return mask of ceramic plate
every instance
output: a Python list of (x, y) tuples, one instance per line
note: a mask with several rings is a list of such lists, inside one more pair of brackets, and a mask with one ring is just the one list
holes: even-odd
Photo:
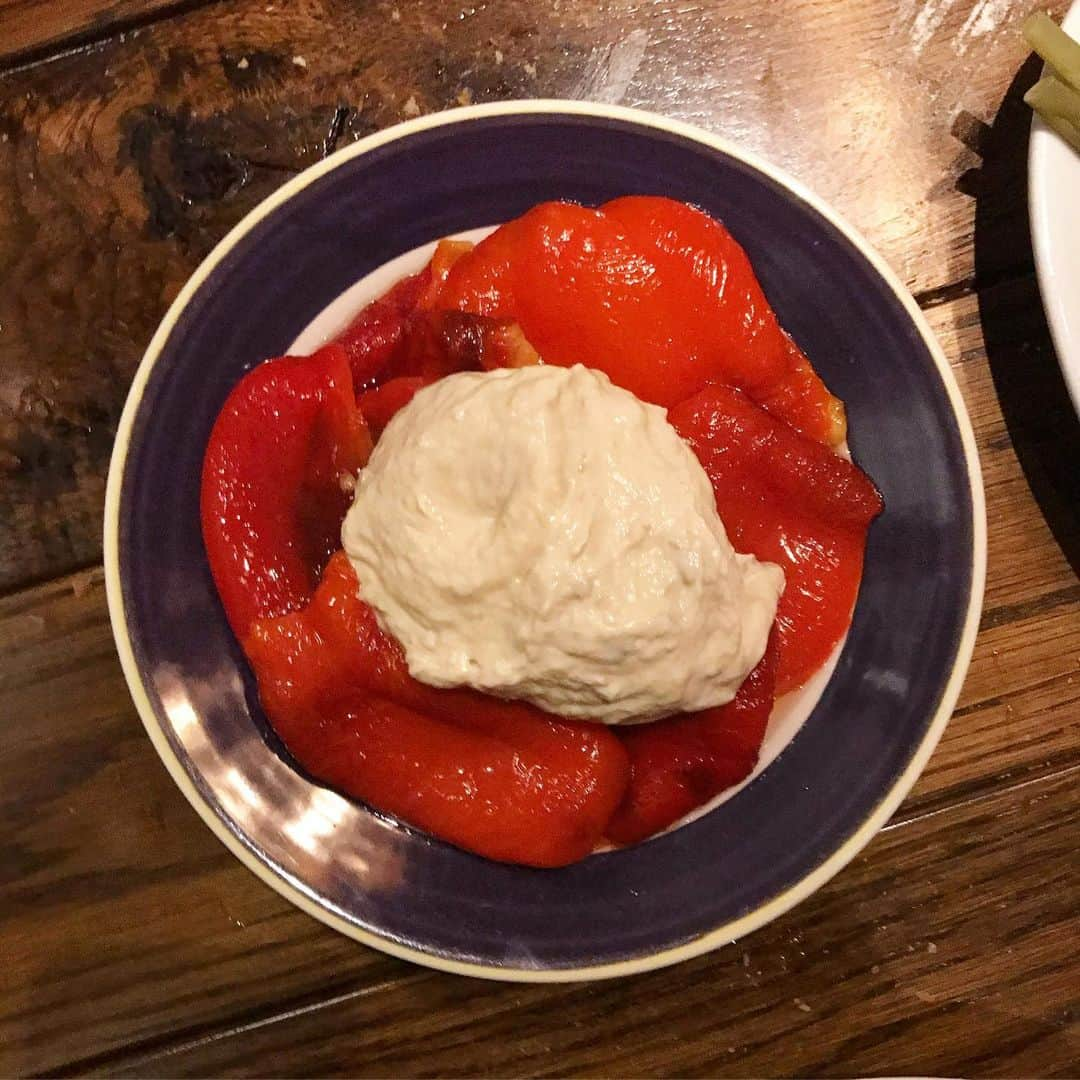
[[(1035, 117), (1033, 123), (1029, 152), (1029, 204), (1033, 247), (1040, 290), (1055, 349), (1074, 406), (1080, 414), (1080, 154)], [(1064, 29), (1074, 38), (1080, 40), (1080, 3), (1074, 3), (1062, 23)]]
[[(548, 101), (479, 106), (416, 120), (358, 142), (298, 176), (245, 218), (204, 262), (168, 312), (136, 376), (118, 433), (106, 499), (106, 562), (111, 616), (126, 676), (150, 737), (175, 780), (211, 828), (256, 874), (307, 912), (360, 941), (413, 961), (468, 974), (519, 980), (569, 980), (618, 975), (674, 963), (749, 933), (807, 896), (851, 859), (895, 810), (929, 757), (953, 708), (973, 645), (985, 569), (985, 525), (980, 476), (971, 429), (949, 369), (918, 310), (892, 273), (852, 229), (800, 185), (731, 144), (688, 126), (625, 108)], [(635, 847), (600, 853), (568, 868), (547, 871), (495, 864), (439, 842), (312, 783), (293, 768), (265, 724), (245, 659), (228, 628), (209, 573), (198, 525), (199, 475), (208, 434), (226, 394), (247, 369), (297, 342), (314, 344), (435, 239), (505, 221), (543, 200), (561, 198), (592, 204), (633, 193), (663, 194), (695, 203), (723, 220), (747, 250), (779, 317), (848, 408), (851, 451), (884, 493), (886, 510), (870, 531), (863, 583), (849, 635), (830, 673), (794, 706), (786, 702), (769, 734), (771, 763), (738, 793), (690, 823)]]

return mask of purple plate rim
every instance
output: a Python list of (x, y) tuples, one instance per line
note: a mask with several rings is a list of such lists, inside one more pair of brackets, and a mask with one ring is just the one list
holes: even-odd
[[(421, 965), (468, 976), (518, 982), (565, 982), (609, 978), (647, 971), (695, 957), (750, 933), (786, 912), (825, 884), (861, 851), (897, 809), (924, 768), (950, 718), (970, 662), (982, 607), (986, 568), (986, 525), (984, 491), (973, 431), (959, 388), (943, 353), (919, 308), (895, 273), (857, 231), (799, 181), (728, 140), (688, 124), (641, 110), (599, 103), (536, 99), (471, 106), (418, 118), (381, 131), (335, 153), (293, 178), (247, 214), (215, 247), (194, 272), (169, 309), (149, 345), (133, 381), (118, 428), (108, 475), (104, 521), (104, 559), (108, 609), (121, 665), (136, 708), (154, 746), (173, 779), (208, 827), (249, 870), (301, 910), (341, 933), (375, 949)], [(858, 250), (900, 303), (932, 358), (958, 428), (971, 498), (972, 575), (967, 608), (952, 667), (925, 735), (907, 765), (856, 830), (824, 860), (791, 886), (748, 912), (692, 940), (645, 955), (599, 965), (533, 969), (477, 964), (423, 951), (368, 931), (312, 900), (298, 883), (271, 868), (223, 822), (187, 773), (162, 728), (150, 700), (132, 648), (121, 583), (119, 543), (122, 484), (134, 423), (151, 372), (181, 314), (209, 276), (241, 239), (283, 203), (343, 163), (386, 144), (429, 129), (482, 118), (545, 114), (611, 119), (693, 140), (739, 161), (780, 186), (831, 224)]]

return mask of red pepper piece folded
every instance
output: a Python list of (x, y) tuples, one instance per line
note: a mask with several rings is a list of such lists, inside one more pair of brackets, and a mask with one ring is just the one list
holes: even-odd
[(430, 265), (419, 273), (402, 279), (385, 294), (365, 307), (333, 342), (343, 347), (348, 355), (354, 386), (357, 391), (373, 385), (400, 351), (408, 322), (421, 298), (432, 286), (432, 272)]
[(621, 728), (619, 734), (631, 760), (631, 778), (625, 797), (607, 827), (606, 836), (616, 844), (631, 844), (653, 835), (748, 776), (755, 766), (773, 705), (777, 649), (775, 630), (763, 657), (729, 704), (648, 724)]
[(717, 384), (670, 410), (668, 420), (691, 445), (712, 482), (720, 515), (735, 549), (782, 566), (787, 583), (777, 611), (779, 659), (776, 678), (778, 695), (801, 685), (827, 658), (848, 627), (859, 587), (867, 529), (882, 508), (881, 495), (862, 471), (754, 404), (740, 391)]
[(372, 610), (360, 599), (355, 574), (341, 552), (331, 559), (315, 597), (305, 610), (255, 623), (245, 645), (259, 682), (261, 700), (272, 724), (298, 761), (315, 776), (448, 841), (491, 858), (540, 866), (561, 865), (585, 856), (594, 847), (625, 790), (629, 769), (625, 752), (613, 734), (600, 726), (557, 719), (529, 706), (463, 690), (438, 690), (411, 679), (399, 644), (380, 630)]
[(582, 859), (593, 850), (625, 785), (626, 762), (615, 753), (598, 754), (595, 741), (583, 730), (558, 741), (548, 738), (535, 744), (473, 730), (428, 716), (385, 699), (358, 694), (340, 699), (312, 725), (296, 717), (279, 719), (276, 729), (297, 760), (316, 777), (353, 796), (449, 842), (492, 859), (539, 867), (561, 866)]
[(430, 305), (516, 321), (545, 362), (567, 366), (578, 362), (605, 371), (613, 381), (647, 400), (669, 407), (716, 381), (741, 386), (757, 401), (816, 440), (835, 445), (843, 441), (845, 430), (843, 404), (828, 391), (805, 357), (781, 329), (743, 250), (721, 224), (699, 210), (667, 198), (633, 196), (615, 200), (596, 210), (555, 202), (541, 204), (498, 230), (457, 261)]
[(282, 615), (306, 604), (330, 553), (340, 545), (340, 526), (349, 501), (342, 479), (355, 475), (370, 454), (371, 438), (355, 403), (348, 361), (343, 348), (329, 345), (310, 357), (287, 357), (262, 363), (246, 375), (229, 395), (212, 430), (203, 466), (201, 492), (201, 522), (212, 574), (233, 631), (243, 640), (255, 619)]
[(434, 380), (423, 376), (399, 376), (363, 392), (357, 397), (357, 404), (372, 432), (373, 436), (377, 439), (393, 417), (399, 410), (409, 403), (419, 390)]

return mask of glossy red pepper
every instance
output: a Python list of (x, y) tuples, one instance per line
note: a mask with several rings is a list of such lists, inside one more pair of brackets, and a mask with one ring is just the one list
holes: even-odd
[(506, 224), (457, 261), (430, 304), (517, 322), (546, 363), (565, 365), (580, 363), (605, 371), (613, 381), (646, 400), (670, 407), (716, 381), (743, 387), (753, 399), (818, 441), (839, 445), (845, 434), (843, 404), (829, 393), (804, 356), (781, 329), (744, 252), (725, 228), (703, 212), (666, 198), (634, 196), (615, 200), (596, 210), (565, 203), (544, 203)]
[(402, 279), (385, 294), (365, 307), (338, 336), (334, 342), (344, 348), (349, 359), (354, 387), (358, 392), (373, 385), (400, 353), (410, 319), (420, 300), (432, 288), (433, 276), (430, 266), (416, 274)]
[(754, 770), (773, 704), (777, 650), (775, 631), (770, 637), (765, 654), (729, 704), (644, 725), (623, 727), (618, 732), (631, 760), (631, 777), (627, 793), (608, 825), (606, 835), (612, 842), (624, 845), (640, 841), (664, 829), (731, 786), (744, 780)]
[(410, 678), (400, 645), (381, 631), (371, 609), (360, 599), (355, 574), (341, 552), (331, 559), (313, 600), (303, 611), (254, 623), (245, 645), (259, 682), (262, 703), (274, 727), (297, 760), (315, 776), (458, 845), (489, 857), (539, 866), (560, 865), (582, 857), (594, 848), (625, 791), (629, 770), (625, 752), (613, 734), (600, 726), (557, 719), (524, 704), (508, 702), (466, 690), (438, 690)]
[(399, 410), (409, 403), (419, 390), (435, 380), (421, 376), (399, 376), (362, 392), (357, 399), (357, 405), (376, 439)]
[[(231, 394), (212, 435), (204, 467), (202, 507), (208, 554), (222, 600), (255, 670), (267, 715), (297, 760), (314, 776), (444, 839), (492, 858), (538, 866), (562, 865), (587, 855), (603, 835), (621, 845), (653, 835), (750, 773), (756, 762), (775, 694), (799, 685), (822, 663), (846, 628), (857, 591), (867, 528), (882, 504), (866, 476), (827, 448), (843, 439), (844, 412), (776, 322), (744, 254), (723, 227), (698, 211), (662, 198), (618, 199), (597, 211), (544, 203), (477, 246), (440, 243), (431, 264), (362, 311), (337, 341), (311, 358), (285, 358), (259, 366)], [(587, 362), (644, 398), (672, 406), (668, 416), (703, 462), (734, 545), (783, 566), (788, 583), (767, 653), (729, 705), (648, 725), (616, 729), (559, 719), (535, 708), (463, 689), (441, 691), (411, 679), (400, 645), (380, 629), (342, 552), (333, 556), (348, 498), (341, 481), (365, 462), (372, 440), (419, 388), (453, 371), (536, 362), (532, 346), (552, 363)]]
[(372, 442), (363, 419), (356, 407), (346, 352), (338, 346), (328, 346), (310, 357), (288, 357), (265, 362), (247, 374), (228, 396), (211, 434), (203, 466), (201, 490), (201, 522), (211, 571), (234, 633), (243, 640), (255, 619), (282, 615), (307, 603), (329, 554), (340, 544), (340, 526), (350, 498), (342, 486), (343, 477), (354, 477), (369, 455)]
[(355, 389), (359, 392), (370, 389), (378, 383), (404, 376), (423, 376), (432, 380), (459, 368), (452, 364), (426, 311), (431, 297), (441, 289), (453, 265), (473, 247), (469, 242), (445, 240), (439, 242), (430, 262), (420, 272), (404, 278), (360, 311), (335, 340), (348, 353)]
[(822, 665), (849, 625), (860, 581), (867, 529), (882, 508), (880, 493), (860, 469), (756, 406), (746, 395), (730, 387), (713, 386), (670, 410), (667, 418), (694, 450), (712, 483), (720, 515), (735, 549), (781, 565), (787, 582), (777, 610), (778, 649), (777, 694), (798, 687)]
[(331, 704), (312, 726), (289, 717), (278, 721), (278, 731), (291, 752), (312, 775), (446, 841), (492, 859), (539, 867), (556, 867), (580, 860), (593, 850), (626, 784), (626, 759), (613, 751), (598, 754), (593, 733), (558, 724), (540, 745), (478, 731), (426, 715), (383, 698), (353, 694)]

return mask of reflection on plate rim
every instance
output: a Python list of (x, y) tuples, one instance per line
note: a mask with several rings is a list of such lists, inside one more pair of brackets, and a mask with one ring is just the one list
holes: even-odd
[[(913, 785), (933, 751), (951, 715), (970, 661), (982, 606), (986, 564), (986, 525), (983, 486), (972, 427), (957, 385), (944, 354), (914, 300), (886, 263), (852, 227), (798, 181), (721, 137), (682, 122), (631, 108), (586, 102), (538, 99), (470, 106), (411, 120), (370, 136), (329, 156), (282, 186), (243, 218), (218, 244), (194, 272), (169, 309), (149, 345), (133, 381), (118, 428), (109, 470), (105, 504), (104, 555), (108, 608), (123, 671), (142, 722), (172, 778), (209, 828), (250, 871), (307, 914), (365, 945), (421, 965), (469, 976), (523, 982), (570, 982), (629, 975), (673, 964), (703, 954), (760, 928), (811, 895), (857, 855), (889, 819)], [(132, 651), (122, 597), (119, 564), (119, 514), (122, 480), (133, 424), (150, 373), (181, 312), (219, 263), (246, 233), (288, 199), (345, 161), (393, 141), (432, 128), (482, 118), (519, 114), (563, 114), (615, 120), (662, 131), (706, 145), (744, 164), (777, 183), (828, 221), (860, 252), (900, 301), (932, 357), (954, 415), (963, 447), (972, 503), (972, 577), (967, 610), (952, 669), (926, 734), (903, 772), (857, 829), (833, 853), (797, 883), (751, 911), (681, 945), (636, 958), (602, 965), (540, 970), (499, 967), (453, 960), (410, 948), (360, 928), (315, 903), (285, 879), (274, 873), (233, 835), (200, 794), (170, 746), (155, 716)]]

